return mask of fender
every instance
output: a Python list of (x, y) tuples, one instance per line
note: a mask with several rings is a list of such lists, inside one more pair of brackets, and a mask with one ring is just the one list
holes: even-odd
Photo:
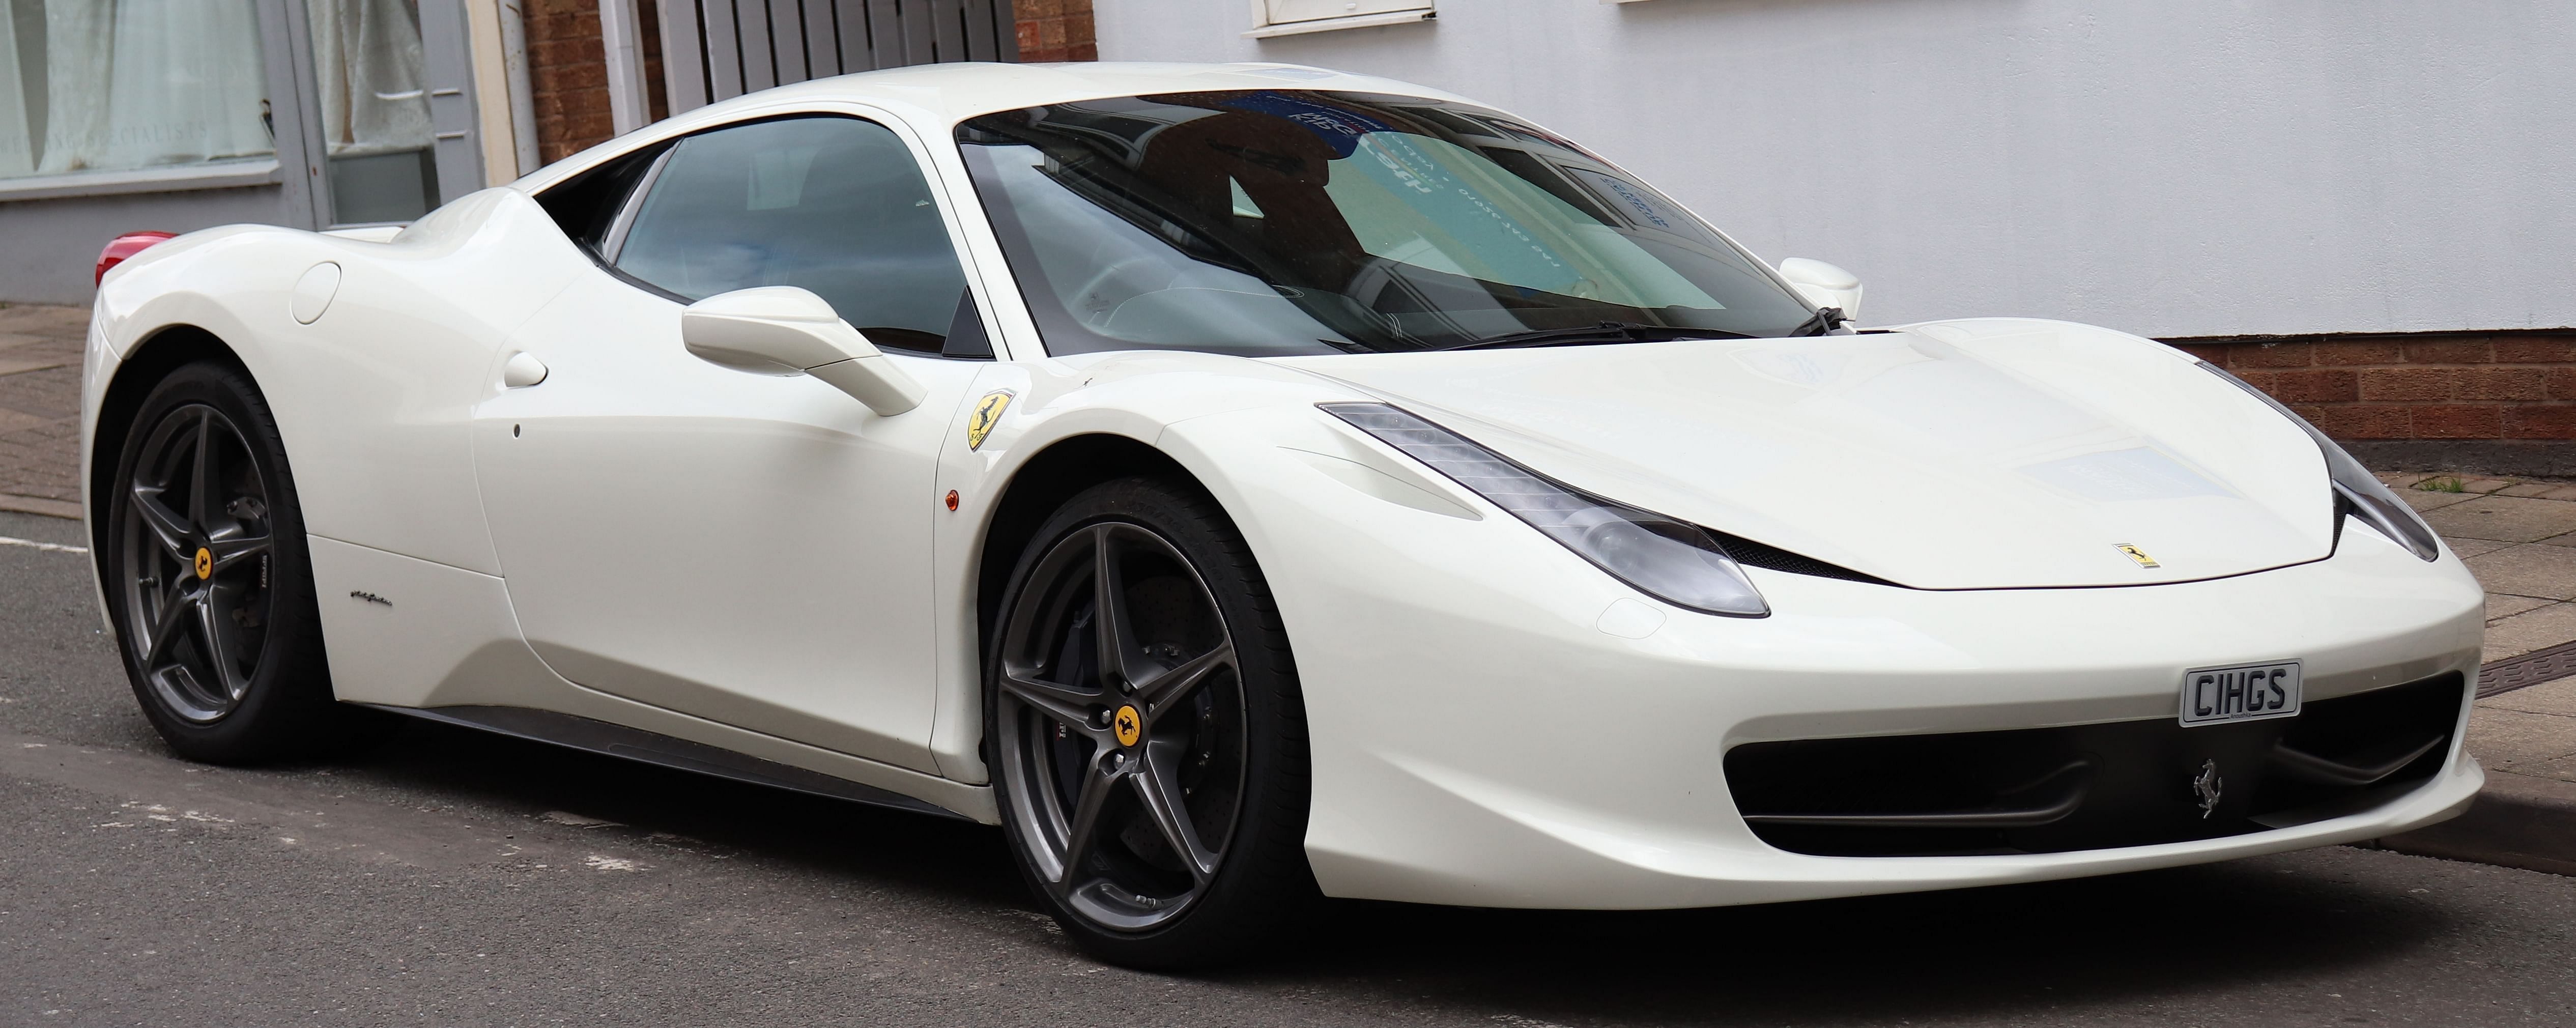
[[(100, 294), (87, 410), (95, 412), (115, 366), (156, 333), (180, 324), (209, 331), (232, 350), (268, 397), (294, 465), (308, 529), (314, 534), (487, 574), (499, 572), (474, 481), (468, 423), (471, 406), (498, 384), (501, 340), (590, 265), (531, 198), (510, 189), (490, 189), (458, 200), (384, 243), (284, 229), (236, 226), (180, 237), (111, 272)], [(320, 318), (301, 324), (290, 313), (290, 295), (306, 272), (325, 262), (340, 265), (340, 284)], [(96, 424), (84, 424), (84, 440), (96, 439)]]
[[(1014, 399), (979, 447), (968, 447), (965, 425), (973, 404), (958, 412), (942, 454), (937, 489), (959, 493), (959, 507), (938, 522), (933, 595), (941, 614), (939, 695), (931, 749), (944, 775), (956, 781), (987, 781), (981, 754), (982, 646), (977, 636), (977, 586), (983, 550), (1004, 494), (1029, 461), (1059, 444), (1079, 436), (1115, 436), (1164, 452), (1214, 491), (1225, 478), (1214, 457), (1185, 455), (1159, 445), (1172, 424), (1232, 412), (1285, 408), (1310, 410), (1315, 403), (1367, 399), (1346, 387), (1301, 371), (1253, 359), (1200, 352), (1125, 352), (1077, 355), (1026, 364), (996, 364), (985, 371), (973, 393), (1012, 392)], [(1270, 563), (1260, 540), (1248, 538), (1258, 558)], [(1219, 491), (1218, 501), (1233, 513), (1235, 499)]]

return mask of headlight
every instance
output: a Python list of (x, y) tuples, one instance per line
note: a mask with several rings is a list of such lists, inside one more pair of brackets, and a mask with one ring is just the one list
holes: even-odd
[(1527, 523), (1626, 584), (1674, 605), (1725, 616), (1762, 617), (1770, 613), (1766, 603), (1735, 561), (1708, 533), (1693, 525), (1580, 492), (1533, 473), (1468, 440), (1398, 408), (1380, 403), (1319, 404), (1328, 412), (1449, 477)]
[(2199, 366), (2246, 391), (2306, 431), (2322, 449), (2332, 487), (2341, 502), (2337, 505), (2427, 562), (2439, 558), (2438, 538), (2420, 516), (2339, 445), (2280, 402), (2236, 376), (2203, 360)]

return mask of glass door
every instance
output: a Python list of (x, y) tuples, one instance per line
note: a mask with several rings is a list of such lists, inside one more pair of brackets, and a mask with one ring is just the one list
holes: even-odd
[(479, 159), (473, 149), (473, 100), (467, 93), (470, 63), (464, 52), (464, 34), (453, 4), (433, 4), (426, 24), (420, 0), (305, 0), (315, 90), (307, 111), (318, 117), (324, 221), (332, 226), (411, 221), (451, 198), (482, 188)]

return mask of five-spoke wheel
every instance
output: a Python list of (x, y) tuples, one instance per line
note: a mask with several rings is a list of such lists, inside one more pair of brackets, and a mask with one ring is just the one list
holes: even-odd
[(989, 672), (990, 735), (1004, 820), (1025, 872), (1080, 940), (1114, 961), (1174, 967), (1239, 946), (1248, 925), (1265, 923), (1312, 886), (1302, 864), (1304, 749), (1293, 676), (1265, 588), (1238, 539), (1205, 499), (1157, 482), (1127, 481), (1093, 489), (1067, 505), (1028, 550), (1005, 600)]
[(131, 648), (138, 652), (143, 682), (174, 715), (191, 722), (209, 723), (231, 714), (246, 696), (271, 623), (269, 493), (238, 424), (210, 405), (190, 402), (167, 411), (148, 430), (125, 486), (131, 516), (124, 521), (122, 599)]
[(1090, 525), (1059, 542), (1041, 561), (1007, 620), (999, 675), (1001, 772), (1013, 780), (1014, 815), (1045, 845), (1034, 853), (1049, 891), (1101, 925), (1145, 928), (1182, 912), (1216, 874), (1243, 789), (1243, 705), (1232, 640), (1206, 586), (1169, 542), (1136, 524), (1112, 521)]
[(261, 396), (239, 368), (210, 362), (185, 365), (171, 372), (129, 409), (111, 477), (101, 479), (100, 571), (130, 679), (146, 716), (174, 749), (196, 760), (252, 762), (346, 746), (371, 732), (381, 715), (334, 703), (325, 666), (306, 541), (280, 434)]

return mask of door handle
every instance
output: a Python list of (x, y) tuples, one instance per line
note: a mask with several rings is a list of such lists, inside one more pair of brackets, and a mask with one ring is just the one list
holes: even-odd
[(508, 388), (523, 388), (539, 384), (547, 378), (550, 370), (546, 365), (531, 354), (521, 352), (513, 355), (506, 361), (503, 371), (503, 385)]

